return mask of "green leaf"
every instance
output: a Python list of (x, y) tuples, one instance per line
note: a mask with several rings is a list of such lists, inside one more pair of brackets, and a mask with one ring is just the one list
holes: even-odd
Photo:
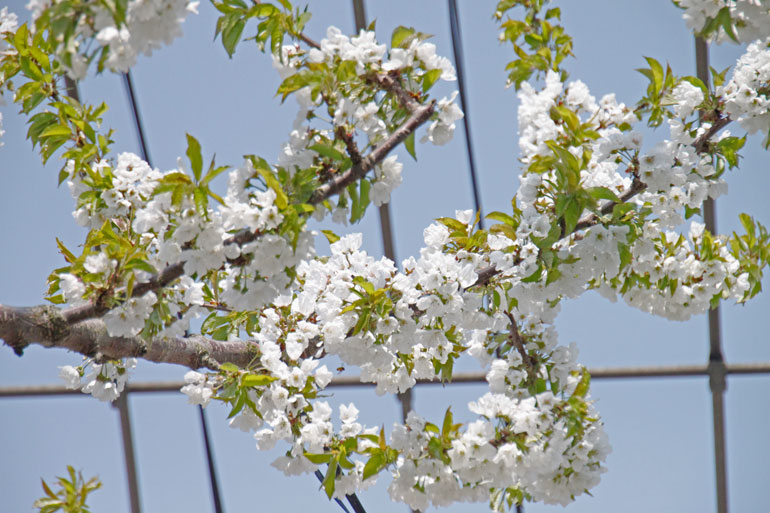
[(428, 445), (428, 452), (433, 458), (441, 460), (444, 456), (443, 449), (441, 442), (438, 438), (433, 437), (429, 440)]
[(247, 395), (244, 393), (238, 393), (237, 397), (227, 418), (230, 419), (236, 416), (242, 410), (246, 403), (246, 399)]
[(353, 281), (364, 289), (365, 292), (370, 296), (374, 294), (375, 290), (374, 285), (361, 276), (356, 276)]
[(580, 380), (573, 393), (571, 397), (579, 397), (584, 398), (588, 392), (590, 383), (590, 375), (587, 370), (583, 370)]
[(439, 222), (444, 225), (452, 231), (467, 232), (467, 226), (461, 222), (456, 219), (448, 217), (440, 217), (435, 220)]
[(124, 267), (127, 270), (139, 269), (152, 274), (156, 274), (157, 270), (145, 260), (138, 258), (133, 258), (126, 263)]
[(193, 198), (196, 209), (200, 215), (205, 216), (207, 211), (208, 201), (208, 195), (205, 189), (199, 188), (201, 187), (196, 187), (193, 191)]
[[(234, 364), (229, 362), (224, 362), (226, 363), (220, 364), (220, 369), (229, 372), (238, 372), (239, 370), (238, 366)], [(221, 318), (225, 320), (227, 319), (223, 318)]]
[(713, 67), (709, 66), (713, 82), (715, 87), (718, 87), (724, 84), (725, 80), (726, 73), (728, 72), (730, 68), (729, 66), (724, 69), (720, 72)]
[(241, 378), (241, 382), (242, 386), (247, 387), (259, 387), (268, 385), (279, 378), (270, 375), (256, 374), (246, 374)]
[(371, 456), (365, 465), (363, 473), (363, 481), (377, 474), (385, 465), (385, 454), (381, 451), (373, 452)]
[(443, 71), (438, 68), (429, 71), (422, 76), (422, 89), (423, 93), (429, 91), (430, 89), (441, 76)]
[(745, 137), (727, 137), (720, 140), (717, 144), (717, 151), (722, 154), (727, 162), (730, 169), (737, 167), (739, 163), (740, 156), (738, 152), (744, 145), (746, 138)]
[(644, 57), (650, 66), (651, 78), (652, 85), (654, 86), (654, 90), (655, 94), (659, 94), (661, 92), (663, 85), (664, 75), (663, 70), (661, 65), (658, 61), (653, 58), (649, 57)]
[(305, 71), (303, 72), (299, 72), (289, 76), (281, 83), (276, 93), (282, 95), (282, 101), (284, 101), (288, 95), (308, 85), (312, 78), (311, 73)]
[(592, 198), (597, 199), (603, 199), (615, 202), (616, 203), (620, 203), (620, 199), (618, 197), (613, 191), (606, 187), (600, 186), (595, 187), (591, 187), (585, 190)]
[(548, 20), (554, 18), (558, 20), (560, 19), (561, 13), (560, 8), (551, 8), (546, 11), (546, 14), (545, 19)]
[(486, 215), (485, 218), (488, 219), (498, 221), (511, 226), (515, 226), (516, 224), (515, 219), (511, 216), (505, 213), (499, 211), (495, 211)]
[(200, 180), (202, 169), (202, 162), (201, 147), (197, 139), (188, 133), (186, 135), (188, 146), (186, 152), (186, 154), (190, 162), (194, 177), (196, 182)]
[(41, 483), (45, 493), (51, 498), (54, 499), (59, 499), (56, 495), (50, 488), (45, 481), (41, 477)]
[(39, 138), (45, 138), (55, 136), (71, 136), (73, 130), (67, 125), (52, 125), (47, 128), (40, 134)]
[(330, 145), (318, 143), (307, 148), (323, 156), (337, 160), (341, 161), (346, 159), (345, 155)]
[(330, 244), (332, 244), (340, 240), (340, 237), (331, 230), (321, 230), (322, 233), (326, 238)]
[(71, 263), (75, 262), (77, 258), (75, 256), (70, 250), (69, 251), (58, 237), (56, 239), (58, 249), (68, 263), (72, 264)]
[(351, 215), (351, 222), (356, 222), (362, 218), (365, 213), (370, 201), (369, 198), (369, 192), (372, 184), (367, 179), (363, 178), (359, 183), (358, 201), (353, 203), (353, 211)]
[(451, 411), (451, 407), (448, 407), (445, 413), (445, 417), (444, 418), (441, 432), (442, 436), (446, 439), (451, 431), (453, 420), (453, 415)]
[(564, 211), (565, 231), (568, 234), (573, 232), (578, 221), (579, 217), (582, 212), (582, 208), (578, 200), (573, 196), (571, 196), (567, 199)]
[[(232, 58), (236, 47), (240, 40), (241, 35), (245, 26), (245, 19), (239, 18), (231, 22), (226, 24), (226, 28), (223, 28), (222, 33), (222, 43), (230, 58)], [(225, 18), (226, 20), (229, 16)]]
[(311, 453), (305, 452), (304, 455), (308, 460), (315, 464), (325, 464), (330, 462), (333, 456), (331, 453), (325, 453), (321, 454)]
[(271, 189), (276, 193), (275, 203), (279, 210), (284, 210), (288, 205), (288, 198), (272, 170), (262, 158), (257, 161), (256, 169), (267, 185)]
[(412, 37), (416, 31), (414, 28), (402, 26), (398, 26), (393, 30), (391, 40), (391, 48), (397, 48), (402, 46), (406, 42), (410, 42)]
[(727, 35), (736, 43), (738, 43), (738, 40), (733, 28), (733, 21), (730, 15), (730, 7), (726, 6), (721, 8), (717, 15), (716, 20), (718, 25), (722, 27)]
[(413, 130), (407, 137), (404, 141), (404, 144), (407, 151), (412, 157), (415, 161), (417, 160), (416, 156), (415, 145), (415, 133)]
[(635, 210), (634, 204), (628, 203), (618, 203), (613, 206), (613, 211), (612, 216), (614, 221), (617, 221), (624, 217), (626, 214)]
[(228, 166), (224, 166), (214, 167), (214, 158), (212, 157), (211, 163), (208, 171), (201, 181), (201, 185), (208, 186), (210, 182), (223, 172), (229, 168)]
[(331, 499), (333, 495), (335, 487), (335, 483), (336, 473), (338, 466), (338, 461), (336, 458), (331, 460), (324, 479), (322, 483), (324, 490), (329, 498)]
[(746, 232), (749, 236), (750, 239), (755, 239), (755, 232), (756, 228), (755, 226), (754, 219), (749, 215), (745, 213), (741, 213), (739, 216), (739, 219)]
[(577, 186), (580, 178), (580, 172), (581, 166), (576, 157), (566, 149), (562, 147), (553, 141), (547, 141), (546, 144), (559, 159), (563, 165), (559, 165), (559, 161), (556, 164), (557, 169), (563, 173), (564, 177), (567, 181), (570, 190), (574, 190)]

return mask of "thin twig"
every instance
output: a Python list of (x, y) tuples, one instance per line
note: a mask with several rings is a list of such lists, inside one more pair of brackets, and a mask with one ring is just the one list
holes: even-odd
[(523, 340), (517, 326), (517, 324), (512, 314), (507, 310), (503, 312), (509, 318), (510, 324), (509, 337), (512, 343), (517, 350), (521, 357), (523, 362), (530, 370), (534, 370), (534, 360), (526, 351)]
[(347, 132), (343, 126), (339, 126), (336, 130), (336, 135), (345, 143), (347, 152), (354, 166), (360, 164), (363, 159), (359, 151), (356, 143), (351, 134), (347, 133)]
[(306, 34), (302, 33), (300, 35), (299, 33), (299, 38), (304, 42), (313, 48), (317, 49), (321, 49), (321, 45), (319, 43), (305, 35)]

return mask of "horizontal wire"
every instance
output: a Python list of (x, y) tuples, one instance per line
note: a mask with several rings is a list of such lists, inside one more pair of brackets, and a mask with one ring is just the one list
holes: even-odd
[[(676, 365), (672, 366), (642, 367), (620, 367), (587, 369), (593, 380), (612, 379), (626, 379), (643, 378), (709, 376), (709, 369), (707, 365)], [(87, 396), (78, 390), (68, 389), (62, 385), (33, 385), (31, 386), (14, 386), (0, 387), (0, 398), (9, 397), (26, 397), (68, 395)], [(162, 382), (139, 382), (127, 384), (124, 393), (142, 393), (175, 392), (187, 384), (183, 381), (166, 381)], [(755, 363), (726, 364), (726, 375), (753, 375), (770, 374), (770, 362), (759, 362)], [(418, 380), (417, 385), (449, 385), (465, 383), (486, 383), (486, 376), (485, 372), (464, 372), (454, 374), (451, 382), (443, 383), (439, 380)], [(325, 388), (340, 387), (375, 387), (374, 383), (361, 382), (359, 376), (337, 376)]]

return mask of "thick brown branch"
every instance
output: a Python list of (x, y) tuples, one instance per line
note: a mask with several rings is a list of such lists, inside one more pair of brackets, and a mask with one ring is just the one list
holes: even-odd
[(215, 370), (220, 363), (229, 362), (245, 368), (252, 362), (257, 351), (256, 345), (248, 341), (222, 342), (200, 336), (180, 337), (147, 341), (139, 337), (113, 337), (108, 334), (104, 322), (99, 319), (90, 319), (69, 325), (59, 309), (52, 306), (43, 306), (19, 308), (0, 305), (0, 338), (20, 356), (28, 345), (37, 344), (47, 347), (65, 348), (86, 356), (97, 356), (112, 359), (135, 357), (154, 362), (176, 364), (193, 369), (206, 367)]

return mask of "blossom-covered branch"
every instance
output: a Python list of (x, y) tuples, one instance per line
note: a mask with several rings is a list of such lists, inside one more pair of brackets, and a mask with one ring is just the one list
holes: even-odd
[[(341, 237), (326, 229), (331, 254), (317, 256), (308, 217), (344, 223), (359, 221), (369, 205), (386, 203), (401, 180), (402, 165), (389, 153), (400, 143), (415, 157), (415, 129), (431, 120), (424, 140), (446, 144), (462, 114), (451, 96), (435, 101), (428, 94), (438, 80), (454, 81), (454, 68), (418, 30), (397, 26), (387, 47), (366, 29), (351, 38), (332, 26), (319, 43), (303, 36), (310, 14), (283, 2), (214, 1), (221, 14), (215, 30), (231, 56), (249, 19), (260, 22), (255, 38), (259, 49), (268, 50), (282, 80), (277, 94), (295, 99), (300, 110), (274, 164), (253, 154), (229, 173), (226, 195), (212, 190), (209, 184), (228, 167), (204, 164), (200, 143), (188, 133), (187, 164), (162, 172), (133, 154), (110, 155), (108, 136), (96, 132), (101, 110), (63, 104), (52, 78), (60, 68), (36, 56), (47, 74), (36, 73), (24, 53), (37, 44), (57, 60), (55, 38), (39, 42), (23, 29), (3, 37), (14, 50), (2, 54), (2, 69), (27, 81), (16, 96), (46, 159), (65, 144), (62, 174), (76, 202), (74, 216), (89, 232), (79, 256), (58, 242), (66, 264), (49, 277), (49, 301), (68, 307), (0, 308), (0, 337), (19, 354), (31, 343), (71, 349), (87, 356), (82, 365), (61, 368), (68, 385), (109, 401), (118, 396), (136, 357), (212, 371), (186, 373), (183, 391), (192, 403), (207, 405), (213, 397), (230, 405), (231, 426), (253, 434), (261, 450), (284, 441), (290, 448), (273, 465), (290, 475), (327, 469), (321, 485), (330, 498), (368, 488), (386, 470), (392, 474), (390, 497), (420, 510), (457, 501), (488, 501), (495, 510), (528, 500), (566, 504), (598, 483), (610, 447), (589, 393), (590, 377), (577, 360), (577, 345), (561, 345), (554, 325), (562, 301), (592, 290), (668, 319), (687, 319), (724, 300), (746, 301), (758, 292), (770, 257), (770, 232), (743, 214), (744, 235), (713, 235), (695, 220), (705, 200), (726, 193), (725, 172), (737, 167), (744, 140), (723, 129), (733, 121), (750, 133), (769, 133), (770, 48), (766, 41), (752, 43), (729, 79), (715, 74), (713, 91), (695, 77), (679, 77), (650, 56), (641, 71), (650, 83), (634, 109), (609, 94), (597, 100), (581, 80), (568, 81), (562, 62), (572, 52), (572, 40), (558, 22), (562, 12), (528, 0), (502, 0), (497, 6), (503, 39), (513, 43), (517, 58), (507, 68), (519, 95), (520, 186), (508, 212), (490, 213), (495, 225), (483, 231), (472, 211), (457, 211), (425, 228), (422, 251), (399, 265), (364, 253), (360, 233)], [(450, 408), (436, 424), (414, 413), (389, 431), (361, 425), (355, 405), (342, 405), (336, 430), (331, 407), (321, 395), (333, 375), (320, 361), (329, 356), (361, 369), (361, 381), (375, 383), (377, 393), (403, 393), (422, 379), (452, 380), (454, 365), (465, 354), (486, 370), (489, 391), (467, 406), (477, 419), (457, 424)], [(728, 36), (747, 4), (715, 14)], [(668, 131), (655, 145), (644, 147), (642, 124)], [(193, 318), (205, 313), (200, 336), (183, 336)], [(42, 100), (60, 113), (33, 113)], [(682, 3), (692, 18), (704, 2)], [(524, 19), (502, 18), (524, 6)], [(35, 87), (46, 93), (24, 94)]]

